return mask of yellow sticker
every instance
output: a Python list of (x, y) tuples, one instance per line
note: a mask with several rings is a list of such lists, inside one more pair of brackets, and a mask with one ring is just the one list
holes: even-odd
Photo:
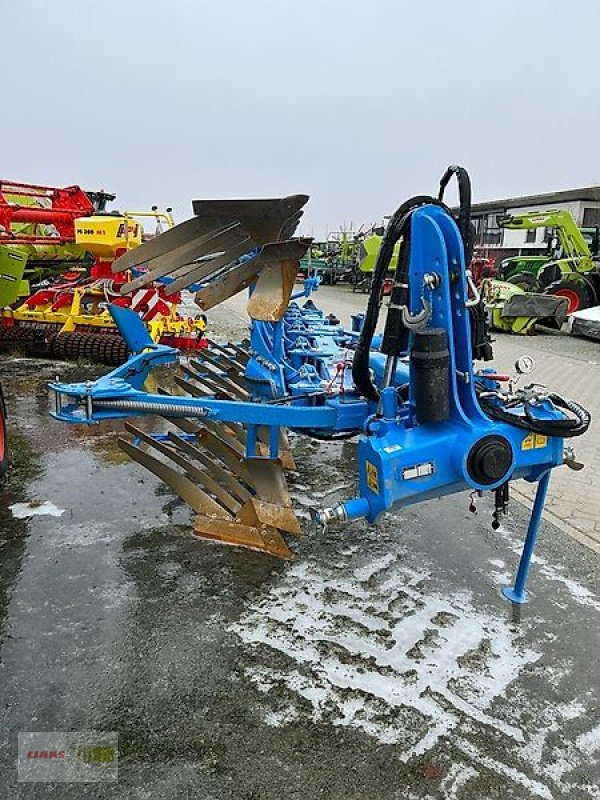
[(529, 450), (534, 449), (535, 445), (535, 433), (529, 433), (522, 441), (521, 449), (525, 451), (525, 450)]
[(377, 469), (374, 464), (373, 464), (367, 460), (365, 463), (366, 467), (367, 486), (374, 494), (379, 494), (379, 488), (378, 473)]
[(540, 434), (529, 433), (522, 441), (521, 449), (523, 450), (540, 449), (546, 447), (548, 442), (547, 436)]

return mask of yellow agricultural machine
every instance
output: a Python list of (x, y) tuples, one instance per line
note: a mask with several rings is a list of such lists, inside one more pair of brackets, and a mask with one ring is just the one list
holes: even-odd
[[(113, 274), (112, 265), (115, 259), (140, 245), (144, 237), (140, 218), (154, 218), (159, 229), (172, 227), (173, 222), (169, 212), (116, 212), (97, 210), (86, 193), (76, 186), (60, 189), (35, 185), (0, 182), (0, 266), (10, 288), (0, 300), (3, 307), (0, 330), (0, 348), (17, 347), (33, 354), (64, 358), (86, 358), (113, 365), (121, 363), (127, 358), (127, 347), (106, 307), (111, 303), (133, 309), (144, 322), (153, 341), (188, 350), (195, 350), (205, 346), (203, 334), (207, 320), (200, 312), (184, 317), (178, 309), (181, 299), (181, 293), (166, 294), (167, 283), (152, 283), (137, 291), (123, 293), (122, 288), (132, 280), (132, 270)], [(31, 293), (25, 279), (28, 270), (34, 275), (50, 275)], [(115, 196), (99, 193), (103, 198)], [(18, 295), (27, 295), (19, 302)]]

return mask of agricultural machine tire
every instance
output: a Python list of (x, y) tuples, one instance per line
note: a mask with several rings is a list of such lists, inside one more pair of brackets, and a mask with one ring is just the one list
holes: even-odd
[(6, 420), (7, 415), (5, 402), (1, 385), (0, 386), (0, 480), (5, 475), (8, 469), (9, 459), (9, 453)]
[(97, 362), (110, 366), (118, 366), (126, 361), (128, 356), (128, 349), (124, 340), (119, 336), (112, 334), (86, 333), (75, 332), (59, 334), (53, 341), (53, 355), (60, 360), (75, 361), (81, 360)]
[(4, 351), (11, 350), (18, 350), (26, 354), (34, 356), (47, 356), (51, 354), (52, 350), (52, 341), (56, 335), (55, 327), (45, 326), (38, 326), (27, 324), (18, 324), (13, 326), (0, 328), (0, 350)]
[(562, 297), (566, 298), (568, 302), (567, 313), (571, 314), (579, 310), (593, 306), (598, 303), (598, 294), (591, 280), (582, 277), (578, 280), (560, 280), (551, 284), (545, 289), (545, 293), (558, 297)]
[(539, 291), (539, 284), (535, 276), (531, 273), (526, 272), (516, 273), (506, 281), (526, 291), (531, 292)]
[(368, 279), (368, 278), (361, 274), (362, 275), (354, 275), (352, 279), (352, 289), (353, 293), (359, 292), (363, 293), (363, 288)]

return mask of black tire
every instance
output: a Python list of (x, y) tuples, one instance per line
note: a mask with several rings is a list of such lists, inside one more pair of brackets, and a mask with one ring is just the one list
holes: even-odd
[(539, 288), (538, 282), (534, 274), (527, 272), (521, 272), (513, 275), (507, 280), (507, 282), (517, 286), (529, 292), (536, 292)]
[(7, 412), (1, 385), (0, 386), (0, 480), (7, 474), (9, 463), (9, 451), (6, 421)]
[(78, 361), (82, 360), (102, 363), (111, 366), (118, 366), (126, 361), (128, 356), (128, 350), (125, 341), (118, 335), (111, 333), (93, 333), (73, 332), (60, 334), (53, 340), (53, 353), (56, 358), (69, 361)]
[(569, 303), (568, 308), (569, 315), (575, 311), (591, 307), (598, 303), (597, 293), (591, 281), (582, 276), (578, 279), (566, 279), (557, 281), (551, 284), (545, 289), (545, 293), (555, 296), (562, 296), (567, 298)]

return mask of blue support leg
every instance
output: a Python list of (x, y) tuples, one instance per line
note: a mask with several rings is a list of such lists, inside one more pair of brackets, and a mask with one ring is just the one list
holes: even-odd
[(550, 477), (550, 469), (539, 480), (538, 486), (520, 561), (514, 585), (505, 587), (502, 591), (503, 595), (514, 603), (521, 604), (527, 602), (528, 594), (525, 588), (533, 554), (538, 535)]

